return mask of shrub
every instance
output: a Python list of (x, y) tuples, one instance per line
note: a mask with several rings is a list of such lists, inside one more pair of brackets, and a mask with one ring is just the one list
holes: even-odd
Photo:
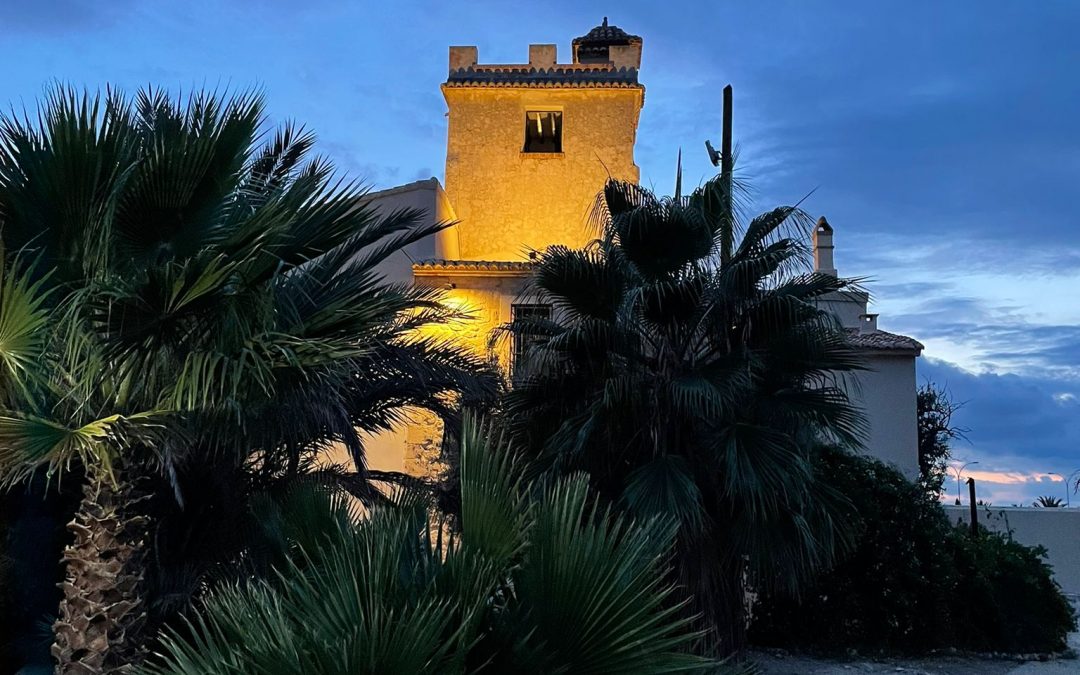
[(1041, 549), (1025, 546), (984, 530), (974, 539), (966, 527), (953, 527), (943, 510), (925, 491), (885, 464), (830, 448), (821, 453), (816, 470), (855, 506), (856, 545), (799, 598), (780, 596), (763, 597), (756, 611), (750, 638), (760, 645), (826, 651), (920, 652), (945, 647), (984, 651), (1056, 651), (1064, 648), (1066, 634), (1075, 625), (1071, 608), (1052, 579)]
[(874, 648), (910, 652), (937, 639), (938, 617), (948, 613), (947, 597), (939, 589), (949, 583), (949, 569), (939, 545), (952, 529), (943, 511), (921, 489), (881, 462), (849, 455), (841, 450), (829, 448), (821, 452), (816, 469), (824, 479), (855, 505), (855, 546), (832, 570), (819, 576), (814, 584), (798, 598), (779, 596), (765, 598), (755, 611), (752, 639), (761, 644), (830, 650)]
[(1067, 632), (1076, 626), (1072, 608), (1051, 576), (1051, 571), (1045, 562), (1045, 548), (1023, 545), (1001, 535), (983, 530), (974, 540), (964, 527), (953, 529), (945, 544), (957, 576), (951, 595), (952, 617), (952, 635), (955, 645), (967, 649), (984, 651), (1031, 652), (1050, 652), (1065, 649)]
[(297, 489), (279, 512), (292, 552), (274, 580), (227, 584), (210, 593), (198, 614), (180, 630), (166, 630), (158, 655), (143, 671), (156, 675), (201, 675), (233, 673), (344, 673), (567, 672), (667, 673), (708, 670), (717, 664), (684, 653), (699, 636), (677, 614), (676, 587), (665, 581), (664, 564), (675, 534), (673, 524), (663, 521), (633, 522), (597, 509), (583, 475), (542, 483), (526, 481), (524, 465), (502, 447), (489, 444), (469, 426), (465, 431), (461, 459), (461, 511), (454, 534), (431, 512), (427, 503), (409, 491), (392, 496), (390, 504), (374, 507), (361, 519), (340, 494), (318, 489)]

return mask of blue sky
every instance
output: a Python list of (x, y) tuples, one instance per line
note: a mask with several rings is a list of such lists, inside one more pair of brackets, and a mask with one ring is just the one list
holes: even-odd
[(687, 180), (694, 182), (710, 174), (701, 142), (718, 139), (720, 90), (727, 82), (735, 85), (735, 129), (744, 175), (754, 185), (759, 209), (796, 200), (816, 189), (805, 205), (813, 214), (826, 214), (837, 231), (837, 262), (842, 274), (869, 277), (881, 328), (914, 335), (928, 346), (919, 373), (947, 386), (964, 405), (957, 421), (971, 431), (954, 451), (961, 459), (978, 460), (983, 493), (998, 505), (1029, 501), (1039, 494), (1065, 495), (1061, 481), (1048, 473), (1080, 470), (1080, 223), (1073, 203), (1080, 175), (1080, 2), (1011, 2), (713, 2), (376, 3), (317, 0), (204, 2), (5, 0), (0, 6), (0, 103), (31, 106), (51, 79), (95, 87), (109, 82), (130, 91), (146, 84), (186, 90), (199, 86), (262, 87), (276, 121), (291, 117), (318, 131), (321, 151), (379, 188), (443, 173), (446, 107), (437, 86), (445, 77), (448, 44), (478, 44), (482, 62), (524, 62), (528, 43), (556, 42), (565, 61), (571, 40), (603, 18), (645, 38), (641, 80), (648, 86), (636, 153), (645, 184), (670, 191), (677, 149), (684, 148)]

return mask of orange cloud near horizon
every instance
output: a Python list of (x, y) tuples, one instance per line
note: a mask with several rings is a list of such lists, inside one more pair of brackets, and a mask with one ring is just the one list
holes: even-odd
[(963, 478), (972, 477), (978, 482), (985, 482), (1004, 485), (1051, 482), (1052, 483), (1060, 483), (1064, 481), (1062, 477), (1044, 472), (1032, 472), (1028, 473), (1016, 471), (965, 470), (962, 476)]

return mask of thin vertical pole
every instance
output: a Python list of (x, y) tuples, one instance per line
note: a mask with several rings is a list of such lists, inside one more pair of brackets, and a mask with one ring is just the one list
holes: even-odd
[(727, 85), (723, 91), (723, 108), (721, 154), (721, 181), (724, 193), (723, 216), (726, 220), (721, 239), (721, 261), (725, 264), (730, 261), (732, 254), (734, 231), (732, 184), (733, 163), (732, 150), (732, 132), (733, 90), (731, 85)]
[(978, 536), (978, 523), (976, 498), (975, 478), (968, 477), (967, 482), (969, 489), (971, 532), (973, 538)]

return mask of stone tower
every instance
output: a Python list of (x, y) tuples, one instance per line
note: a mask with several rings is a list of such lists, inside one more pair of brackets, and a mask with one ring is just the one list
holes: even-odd
[[(415, 282), (444, 289), (446, 304), (459, 312), (461, 318), (429, 330), (432, 337), (450, 339), (468, 346), (501, 369), (510, 381), (527, 347), (527, 340), (495, 339), (497, 328), (520, 317), (551, 317), (553, 308), (542, 299), (523, 297), (523, 289), (535, 263), (530, 253), (558, 244), (579, 248), (598, 235), (588, 225), (588, 215), (608, 176), (636, 182), (640, 177), (633, 152), (645, 88), (637, 81), (643, 40), (606, 22), (572, 41), (572, 63), (558, 63), (555, 44), (530, 45), (528, 64), (479, 64), (476, 46), (450, 47), (448, 79), (441, 86), (449, 111), (445, 196), (434, 179), (377, 194), (390, 206), (421, 205), (437, 220), (450, 219), (458, 224), (437, 234), (430, 243), (434, 256), (428, 258), (418, 250), (410, 271)], [(403, 457), (403, 469), (415, 475), (436, 475), (441, 424), (431, 414), (418, 414), (401, 439), (379, 439), (387, 457)]]
[(555, 243), (579, 247), (595, 236), (587, 226), (587, 215), (608, 176), (637, 182), (640, 175), (633, 155), (639, 116), (644, 100), (644, 87), (637, 81), (643, 40), (605, 22), (572, 42), (572, 63), (558, 63), (555, 44), (530, 45), (528, 64), (479, 64), (476, 46), (450, 47), (448, 80), (441, 87), (449, 109), (445, 189), (458, 219), (455, 242), (447, 241), (441, 250), (444, 258), (475, 261), (524, 261), (530, 249), (540, 250)]

